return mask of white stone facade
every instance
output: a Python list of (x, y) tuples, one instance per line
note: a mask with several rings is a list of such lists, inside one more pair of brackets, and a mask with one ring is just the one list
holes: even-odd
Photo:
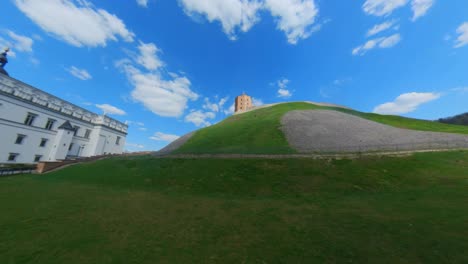
[(71, 157), (87, 157), (108, 154), (119, 154), (123, 152), (128, 128), (127, 125), (109, 117), (99, 115), (72, 104), (31, 86), (0, 73), (0, 163), (35, 163), (39, 161), (54, 161), (61, 160)]

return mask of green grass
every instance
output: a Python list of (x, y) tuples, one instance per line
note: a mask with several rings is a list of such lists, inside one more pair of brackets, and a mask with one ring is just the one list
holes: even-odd
[(195, 133), (190, 140), (173, 153), (202, 153), (206, 154), (217, 153), (265, 154), (282, 153), (293, 153), (297, 152), (290, 147), (284, 135), (280, 129), (280, 118), (287, 112), (293, 110), (301, 110), (318, 109), (319, 107), (311, 104), (303, 103), (287, 103), (265, 108), (238, 115), (234, 115), (215, 125), (200, 130)]
[(348, 109), (333, 107), (324, 107), (306, 103), (285, 103), (237, 115), (232, 116), (217, 124), (197, 131), (192, 138), (173, 153), (180, 154), (184, 153), (201, 154), (227, 153), (242, 154), (285, 154), (296, 153), (296, 151), (290, 147), (283, 133), (280, 129), (281, 125), (280, 120), (283, 115), (289, 111), (294, 110), (302, 110), (325, 109), (340, 111), (362, 117), (377, 122), (400, 128), (427, 131), (468, 134), (468, 126), (451, 125), (430, 121), (414, 119), (397, 116), (382, 115), (370, 113), (364, 113)]
[(467, 263), (468, 233), (468, 151), (455, 151), (442, 153), (425, 153), (403, 158), (377, 157), (354, 160), (319, 160), (297, 159), (274, 160), (176, 159), (156, 159), (151, 157), (117, 158), (73, 166), (47, 175), (27, 175), (0, 179), (0, 263), (279, 263)]

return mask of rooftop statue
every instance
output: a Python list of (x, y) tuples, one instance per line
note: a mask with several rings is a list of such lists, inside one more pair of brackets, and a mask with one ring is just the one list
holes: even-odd
[(4, 68), (7, 63), (8, 63), (7, 54), (9, 52), (9, 48), (7, 46), (0, 55), (0, 73), (4, 74), (8, 76), (8, 74), (5, 70)]

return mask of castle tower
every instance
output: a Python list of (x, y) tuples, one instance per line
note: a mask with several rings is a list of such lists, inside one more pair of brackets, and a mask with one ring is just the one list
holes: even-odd
[(249, 110), (253, 108), (252, 98), (244, 93), (241, 95), (236, 97), (235, 100), (235, 112), (243, 112)]

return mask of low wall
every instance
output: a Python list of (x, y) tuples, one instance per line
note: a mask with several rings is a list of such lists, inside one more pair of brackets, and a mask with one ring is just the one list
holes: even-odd
[(66, 161), (48, 162), (39, 162), (37, 165), (36, 172), (40, 174), (53, 170), (60, 167), (79, 162), (76, 160), (64, 160)]

